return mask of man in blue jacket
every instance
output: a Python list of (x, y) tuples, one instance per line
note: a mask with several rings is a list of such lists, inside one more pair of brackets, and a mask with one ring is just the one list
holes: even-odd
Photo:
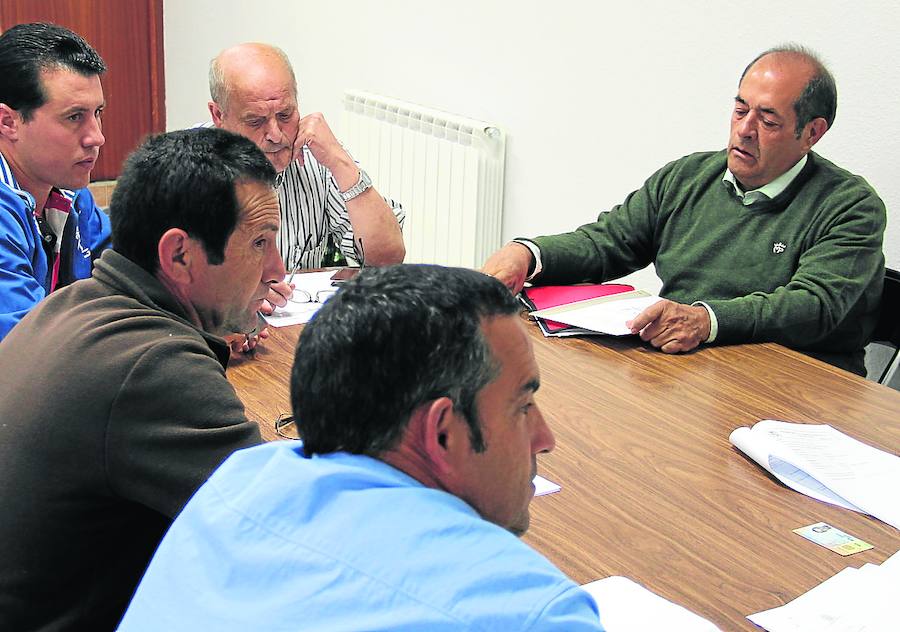
[(93, 262), (110, 243), (110, 227), (108, 217), (98, 208), (86, 187), (104, 141), (100, 116), (105, 104), (99, 76), (106, 70), (103, 60), (84, 39), (67, 29), (51, 24), (34, 23), (16, 25), (0, 35), (0, 340), (36, 304), (53, 290), (90, 275)]

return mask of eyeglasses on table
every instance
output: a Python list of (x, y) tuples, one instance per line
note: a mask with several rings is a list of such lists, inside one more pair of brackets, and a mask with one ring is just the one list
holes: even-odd
[(285, 439), (296, 440), (300, 439), (295, 422), (294, 417), (292, 414), (283, 413), (278, 415), (274, 422), (274, 428), (277, 435)]

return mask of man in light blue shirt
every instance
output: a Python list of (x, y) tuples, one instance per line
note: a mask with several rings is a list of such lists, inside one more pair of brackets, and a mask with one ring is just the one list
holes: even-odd
[(292, 373), (292, 407), (302, 442), (278, 442), (234, 453), (189, 502), (161, 544), (121, 624), (120, 630), (287, 630), (602, 630), (596, 607), (590, 596), (516, 536), (528, 529), (537, 453), (552, 451), (555, 440), (533, 398), (539, 384), (539, 371), (515, 301), (500, 282), (474, 271), (433, 266), (399, 266), (365, 269), (321, 309), (302, 334)]

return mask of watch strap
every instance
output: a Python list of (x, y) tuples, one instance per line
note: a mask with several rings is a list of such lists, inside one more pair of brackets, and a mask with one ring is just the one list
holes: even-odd
[(339, 192), (345, 204), (346, 203), (352, 200), (366, 191), (372, 186), (372, 182), (369, 176), (364, 170), (360, 169), (357, 183), (346, 191)]

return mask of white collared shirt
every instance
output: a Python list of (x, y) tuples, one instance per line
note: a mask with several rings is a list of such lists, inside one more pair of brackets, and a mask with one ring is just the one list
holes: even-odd
[(756, 189), (744, 192), (731, 170), (727, 168), (722, 179), (726, 186), (730, 185), (731, 190), (742, 200), (743, 205), (748, 206), (763, 200), (772, 199), (783, 192), (800, 173), (808, 160), (806, 153), (792, 168), (770, 182)]

